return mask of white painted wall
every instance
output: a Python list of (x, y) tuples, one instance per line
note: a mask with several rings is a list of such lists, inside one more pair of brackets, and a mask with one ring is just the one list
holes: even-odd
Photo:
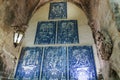
[[(29, 22), (29, 27), (26, 32), (25, 35), (24, 41), (23, 42), (23, 46), (38, 46), (42, 47), (47, 46), (63, 46), (78, 45), (92, 45), (93, 47), (94, 49), (95, 62), (96, 62), (97, 73), (99, 73), (100, 68), (99, 59), (98, 59), (96, 50), (95, 46), (93, 46), (94, 45), (94, 41), (92, 36), (92, 32), (88, 24), (88, 20), (83, 11), (79, 8), (73, 4), (69, 2), (67, 4), (67, 11), (68, 9), (67, 14), (68, 14), (67, 17), (68, 20), (76, 20), (78, 21), (78, 25), (79, 39), (80, 41), (79, 42), (81, 43), (77, 44), (58, 44), (52, 45), (54, 44), (48, 45), (34, 45), (34, 41), (36, 32), (37, 26), (38, 21), (50, 21), (48, 20), (49, 8), (49, 3), (46, 4), (37, 10), (38, 11), (34, 14)], [(56, 19), (55, 21), (57, 21)]]

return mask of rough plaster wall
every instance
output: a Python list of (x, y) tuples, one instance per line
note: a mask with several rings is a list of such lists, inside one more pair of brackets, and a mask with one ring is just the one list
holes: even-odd
[[(17, 53), (18, 48), (14, 49), (13, 45), (12, 42), (13, 44), (12, 39), (14, 37), (10, 37), (13, 36), (13, 32), (12, 28), (9, 27), (11, 26), (7, 25), (11, 23), (12, 22), (9, 22), (11, 19), (10, 15), (6, 15), (7, 13), (6, 13), (6, 9), (8, 9), (9, 3), (3, 2), (1, 0), (0, 11), (0, 26), (1, 24), (0, 29), (0, 58), (3, 60), (0, 60), (0, 66), (1, 64), (0, 68), (1, 68), (0, 72), (0, 76), (9, 77), (11, 77), (12, 76), (15, 65), (15, 57), (17, 56), (16, 51)], [(6, 19), (8, 21), (7, 24), (5, 22)], [(7, 18), (8, 16), (9, 18), (9, 19)], [(9, 10), (7, 11), (8, 12), (9, 12)]]
[(18, 54), (20, 51), (20, 47), (22, 46), (18, 46), (15, 48), (13, 44), (13, 31), (14, 33), (13, 27), (10, 26), (18, 26), (22, 28), (24, 27), (21, 25), (25, 25), (27, 24), (29, 20), (28, 20), (30, 17), (34, 12), (34, 10), (37, 4), (38, 4), (38, 2), (40, 7), (43, 3), (44, 5), (44, 0), (42, 1), (36, 0), (32, 1), (34, 0), (26, 0), (26, 3), (25, 0), (0, 0), (0, 26), (1, 24), (0, 29), (0, 59), (3, 59), (0, 62), (0, 69), (1, 67), (0, 74), (0, 80), (2, 75), (2, 77), (6, 77), (10, 78), (13, 77), (14, 73), (15, 66), (16, 64), (16, 59), (17, 61), (19, 54)]
[[(103, 30), (107, 30), (106, 31), (110, 36), (113, 43), (113, 49), (111, 58), (110, 56), (107, 56), (107, 61), (101, 59), (101, 63), (103, 64), (103, 72), (105, 70), (108, 70), (102, 73), (106, 74), (106, 80), (110, 80), (107, 78), (109, 77), (107, 73), (109, 73), (109, 63), (110, 63), (110, 65), (117, 73), (120, 77), (120, 66), (119, 68), (120, 62), (119, 63), (120, 55), (120, 45), (119, 37), (120, 39), (120, 34), (117, 29), (116, 26), (114, 19), (113, 13), (111, 12), (109, 4), (109, 0), (85, 0), (87, 1), (81, 0), (69, 0), (67, 1), (71, 1), (83, 9), (83, 10), (86, 14), (89, 20), (89, 24), (91, 25), (91, 28), (93, 32), (93, 35), (95, 35), (94, 31), (95, 32)], [(13, 29), (9, 26), (20, 26), (27, 23), (29, 20), (31, 15), (36, 12), (36, 11), (40, 6), (46, 2), (50, 1), (48, 0), (36, 0), (34, 4), (32, 1), (33, 0), (25, 0), (28, 1), (24, 3), (23, 4), (24, 0), (18, 0), (18, 2), (14, 0), (0, 0), (0, 23), (1, 27), (0, 28), (0, 55), (4, 58), (2, 55), (6, 55), (6, 57), (12, 55), (17, 57), (18, 55), (19, 54), (15, 54), (19, 52), (19, 46), (15, 49), (12, 44), (11, 38), (13, 38), (12, 32), (13, 34)], [(15, 63), (14, 64), (11, 62), (15, 60), (11, 57), (10, 56), (11, 60), (4, 59), (6, 60), (5, 65), (7, 65), (7, 63), (11, 63), (11, 65), (14, 65)], [(101, 50), (101, 56), (102, 54), (105, 58), (106, 57), (105, 55)], [(98, 45), (98, 43), (104, 43), (105, 40), (102, 41), (104, 42), (98, 41), (97, 44)], [(27, 7), (26, 8), (26, 4), (30, 4), (29, 3), (31, 4)], [(95, 39), (96, 42), (98, 36), (96, 36)], [(107, 50), (109, 46), (105, 46), (105, 47)], [(24, 16), (29, 16), (26, 18), (22, 17)], [(101, 49), (101, 47), (98, 46), (98, 50), (99, 49)], [(5, 68), (9, 70), (8, 71), (13, 69)], [(3, 47), (6, 45), (8, 47)], [(108, 68), (106, 69), (106, 66), (108, 66)], [(12, 52), (10, 51), (8, 50), (12, 50)], [(20, 1), (20, 5), (19, 3)], [(110, 57), (110, 59), (108, 58)], [(22, 6), (23, 5), (25, 6)], [(18, 7), (15, 7), (16, 6)], [(103, 36), (102, 37), (103, 39)]]
[(117, 27), (117, 28), (120, 33), (120, 1), (118, 0), (110, 0), (111, 7), (114, 14)]
[[(101, 5), (99, 5), (99, 15), (102, 15), (98, 18), (100, 19), (101, 29), (102, 29), (106, 30), (109, 34), (112, 40), (113, 44), (113, 49), (112, 54), (109, 60), (110, 66), (110, 67), (116, 71), (118, 74), (120, 78), (120, 68), (119, 63), (120, 65), (119, 58), (120, 60), (120, 56), (119, 52), (120, 54), (120, 49), (118, 45), (120, 42), (120, 34), (117, 29), (117, 27), (114, 20), (114, 16), (112, 12), (111, 11), (109, 1), (104, 2), (100, 1)], [(101, 12), (103, 8), (105, 9), (103, 10), (105, 11)]]

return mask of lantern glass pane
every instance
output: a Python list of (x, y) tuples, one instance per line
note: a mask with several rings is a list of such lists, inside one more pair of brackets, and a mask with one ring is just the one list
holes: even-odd
[(22, 39), (23, 35), (24, 34), (20, 33), (18, 39), (17, 38), (17, 43), (21, 43), (20, 42)]
[(15, 33), (14, 36), (14, 43), (17, 43), (18, 33)]

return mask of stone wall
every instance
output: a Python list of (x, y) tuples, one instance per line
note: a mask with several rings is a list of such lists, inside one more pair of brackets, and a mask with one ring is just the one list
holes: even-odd
[(112, 10), (112, 11), (114, 14), (115, 19), (116, 23), (117, 26), (116, 26), (119, 32), (120, 32), (120, 1), (118, 0), (110, 0), (110, 6)]
[[(115, 71), (119, 76), (120, 78), (120, 61), (119, 63), (120, 55), (120, 39), (119, 26), (117, 26), (119, 24), (119, 8), (118, 11), (113, 11), (110, 9), (110, 5), (109, 0), (102, 1), (90, 0), (85, 0), (87, 1), (81, 0), (67, 0), (74, 3), (84, 11), (84, 12), (87, 16), (89, 24), (93, 33), (97, 48), (98, 48), (98, 53), (100, 56), (102, 68), (103, 73), (105, 80), (110, 80), (109, 77), (110, 77), (109, 74), (111, 69)], [(16, 48), (14, 48), (12, 40), (13, 36), (13, 30), (11, 26), (20, 26), (24, 24), (27, 24), (31, 17), (37, 10), (37, 9), (41, 8), (41, 4), (42, 5), (50, 0), (36, 0), (34, 4), (32, 0), (27, 0), (27, 2), (24, 2), (24, 0), (18, 0), (18, 2), (17, 2), (13, 0), (0, 0), (0, 40), (0, 58), (2, 59), (0, 63), (0, 65), (1, 67), (6, 66), (3, 70), (5, 72), (9, 73), (14, 73), (13, 71), (16, 60), (17, 57), (18, 59), (18, 54), (20, 49), (20, 45)], [(107, 31), (105, 33), (101, 33), (101, 31)], [(103, 48), (108, 49), (106, 50), (108, 51), (104, 50), (102, 51)], [(107, 32), (108, 36), (103, 36), (101, 35), (106, 35)], [(117, 25), (116, 25), (115, 18), (117, 21)], [(111, 49), (112, 48), (112, 54), (108, 52), (111, 52)], [(116, 12), (114, 16), (113, 13), (113, 12)], [(102, 60), (101, 56), (102, 54), (103, 58)], [(6, 74), (5, 76), (8, 76), (6, 77), (10, 76)], [(108, 44), (106, 45), (108, 46), (103, 46), (103, 45)], [(31, 3), (28, 6), (27, 4)], [(106, 38), (108, 39), (104, 39), (104, 37)], [(112, 47), (111, 46), (111, 42), (112, 43)], [(108, 67), (106, 70), (106, 66)], [(110, 38), (108, 37), (109, 34)], [(100, 42), (99, 39), (99, 37), (100, 38)], [(120, 7), (115, 7), (118, 8)], [(25, 16), (26, 18), (23, 17)], [(42, 18), (45, 16), (41, 17)], [(110, 43), (108, 42), (111, 41)], [(98, 46), (101, 45), (102, 45), (102, 46)], [(118, 1), (117, 3), (119, 3)], [(25, 6), (27, 5), (27, 7)], [(106, 59), (107, 57), (107, 61)], [(96, 4), (93, 4), (94, 3)], [(96, 35), (97, 34), (99, 35)], [(99, 36), (100, 34), (100, 37)], [(110, 47), (110, 50), (109, 49)], [(105, 54), (104, 52), (105, 51)], [(12, 72), (11, 71), (12, 69)]]
[[(119, 72), (120, 68), (118, 67), (119, 65), (119, 58), (120, 54), (119, 56), (120, 50), (118, 45), (120, 41), (120, 34), (119, 36), (120, 33), (118, 32), (117, 25), (116, 26), (114, 19), (115, 21), (115, 17), (114, 14), (113, 14), (111, 9), (110, 6), (109, 1), (108, 0), (104, 2), (102, 1), (100, 1), (101, 5), (100, 3), (98, 12), (101, 28), (102, 30), (106, 30), (110, 36), (112, 41), (113, 46), (112, 50), (112, 54), (110, 58), (108, 59), (109, 63), (108, 61), (110, 68), (111, 69), (115, 70), (118, 74), (120, 76)], [(102, 11), (103, 9), (104, 7), (104, 11)]]
[[(0, 11), (0, 26), (1, 24), (0, 29), (0, 60), (1, 58), (0, 63), (0, 79), (2, 75), (2, 77), (12, 77), (14, 73), (14, 69), (16, 62), (16, 60), (15, 60), (17, 56), (18, 50), (18, 48), (15, 49), (13, 45), (13, 40), (12, 42), (13, 38), (13, 29), (8, 25), (12, 23), (10, 22), (11, 18), (6, 14), (8, 14), (11, 12), (7, 11), (9, 13), (6, 13), (6, 10), (8, 6), (7, 4), (6, 6), (6, 2), (2, 2), (1, 0)], [(6, 18), (7, 20), (5, 23)]]

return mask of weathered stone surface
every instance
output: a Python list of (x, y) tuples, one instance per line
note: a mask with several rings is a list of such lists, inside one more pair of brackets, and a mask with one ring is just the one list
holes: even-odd
[[(79, 7), (83, 9), (89, 20), (89, 24), (91, 27), (96, 44), (96, 46), (98, 50), (98, 54), (99, 54), (104, 57), (105, 60), (109, 60), (108, 64), (107, 65), (100, 63), (105, 66), (109, 66), (109, 62), (110, 62), (110, 66), (116, 71), (120, 78), (120, 45), (120, 33), (118, 32), (119, 28), (118, 26), (118, 31), (114, 19), (115, 19), (113, 14), (110, 9), (109, 0), (103, 0), (105, 1), (99, 0), (67, 0), (72, 2), (75, 4)], [(0, 31), (0, 55), (4, 62), (4, 65), (6, 65), (5, 70), (4, 68), (5, 71), (10, 73), (14, 68), (15, 63), (14, 60), (15, 56), (18, 57), (18, 52), (18, 48), (15, 49), (13, 46), (12, 41), (13, 35), (13, 31), (10, 26), (19, 26), (26, 25), (28, 22), (33, 13), (42, 5), (51, 0), (16, 0), (3, 0), (5, 1), (0, 1), (0, 26), (1, 24)], [(107, 36), (106, 34), (101, 32), (101, 30), (105, 30), (107, 32)], [(104, 71), (103, 74), (108, 74), (108, 68), (107, 71)], [(106, 70), (105, 67), (103, 67), (103, 70)], [(105, 78), (105, 80), (109, 79), (107, 78)], [(119, 17), (116, 18), (119, 20)], [(106, 77), (110, 77), (108, 76), (103, 76)], [(109, 38), (108, 36), (109, 34), (110, 36)], [(101, 35), (100, 33), (102, 33), (102, 36)], [(116, 23), (119, 24), (119, 22)], [(113, 48), (113, 49), (110, 48), (114, 47)], [(99, 40), (100, 37), (100, 42)], [(112, 45), (113, 42), (113, 47)], [(112, 56), (111, 54), (112, 51)], [(110, 56), (110, 60), (109, 58)], [(103, 62), (104, 64), (104, 61)]]
[(119, 50), (120, 48), (120, 41), (118, 44)]
[[(1, 24), (0, 29), (0, 59), (2, 59), (0, 63), (1, 63), (0, 68), (1, 68), (0, 72), (0, 76), (7, 77), (12, 77), (13, 75), (15, 65), (16, 59), (15, 61), (15, 56), (18, 56), (17, 52), (18, 54), (18, 48), (15, 49), (13, 46), (13, 40), (12, 42), (13, 38), (13, 29), (8, 25), (12, 23), (10, 21), (11, 17), (8, 17), (11, 15), (6, 15), (10, 13), (7, 13), (6, 14), (6, 5), (4, 1), (1, 6), (0, 4), (0, 26)], [(7, 11), (8, 12), (10, 10)], [(5, 21), (6, 19), (6, 23)]]
[[(120, 68), (117, 66), (120, 66), (119, 60), (120, 58), (117, 57), (120, 56), (119, 52), (120, 54), (120, 51), (118, 49), (118, 43), (120, 42), (120, 38), (119, 40), (120, 36), (116, 26), (114, 19), (114, 15), (112, 13), (109, 5), (109, 1), (103, 1), (105, 2), (101, 1), (100, 2), (101, 4), (99, 8), (99, 12), (97, 13), (99, 13), (101, 28), (107, 30), (107, 31), (111, 38), (113, 45), (112, 54), (109, 60), (110, 64), (110, 65), (112, 68), (113, 69), (117, 72), (118, 76), (119, 74)], [(101, 10), (105, 9), (104, 10), (104, 11)], [(118, 56), (115, 56), (116, 55)]]
[(12, 77), (14, 72), (14, 68), (16, 63), (16, 55), (18, 58), (18, 48), (15, 49), (13, 45), (12, 39), (13, 40), (11, 36), (13, 36), (13, 31), (12, 30), (8, 31), (10, 30), (5, 31), (7, 30), (4, 31), (1, 27), (0, 32), (1, 36), (0, 37), (0, 58), (2, 59), (1, 63), (2, 63), (1, 67), (2, 69), (0, 71), (2, 75), (2, 76), (7, 77)]
[(110, 0), (110, 6), (112, 9), (113, 14), (114, 12), (115, 19), (117, 26), (116, 26), (119, 32), (120, 32), (120, 1), (118, 0)]
[(112, 53), (112, 49), (113, 45), (111, 38), (107, 31), (103, 30), (101, 31), (102, 41), (102, 46), (101, 44), (102, 48), (101, 47), (102, 54), (101, 55), (102, 59), (106, 60), (110, 60), (109, 59)]

